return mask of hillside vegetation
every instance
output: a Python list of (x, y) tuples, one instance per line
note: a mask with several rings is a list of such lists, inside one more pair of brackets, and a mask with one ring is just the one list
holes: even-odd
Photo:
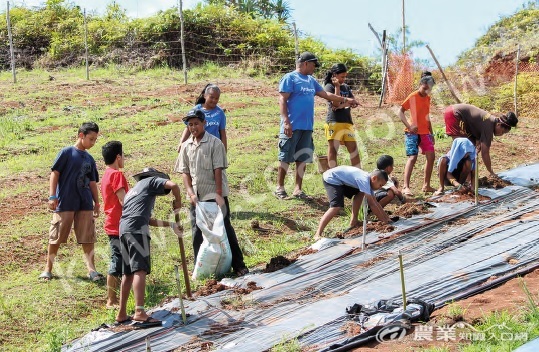
[[(190, 68), (209, 62), (221, 65), (230, 65), (246, 69), (250, 75), (280, 73), (294, 66), (295, 54), (295, 36), (290, 25), (277, 19), (265, 18), (255, 14), (243, 12), (221, 3), (205, 4), (200, 3), (193, 9), (184, 10), (186, 64)], [(86, 18), (89, 61), (93, 68), (116, 64), (138, 69), (146, 69), (160, 67), (181, 68), (183, 64), (180, 39), (180, 19), (178, 9), (173, 8), (145, 18), (130, 19), (118, 4), (111, 3), (103, 15), (88, 13)], [(29, 68), (51, 68), (80, 66), (84, 64), (85, 42), (84, 10), (64, 0), (48, 0), (43, 7), (14, 7), (10, 12), (17, 66)], [(380, 83), (370, 76), (380, 77), (381, 68), (372, 59), (360, 56), (349, 50), (330, 50), (320, 41), (309, 36), (299, 35), (299, 51), (311, 51), (319, 57), (324, 69), (336, 62), (343, 62), (353, 69), (353, 75), (361, 80), (365, 86), (376, 90)], [(0, 18), (0, 68), (9, 69), (9, 45), (5, 12)]]

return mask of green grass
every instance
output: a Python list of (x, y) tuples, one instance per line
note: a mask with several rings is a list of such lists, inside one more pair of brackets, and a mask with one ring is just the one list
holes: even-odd
[[(262, 267), (273, 257), (310, 245), (320, 217), (326, 209), (320, 204), (308, 204), (298, 200), (280, 201), (272, 195), (276, 183), (278, 122), (277, 84), (279, 77), (245, 76), (240, 70), (207, 65), (189, 71), (189, 84), (184, 86), (182, 72), (163, 69), (135, 72), (111, 65), (108, 69), (90, 70), (90, 81), (86, 81), (84, 69), (19, 71), (17, 84), (12, 84), (10, 73), (0, 71), (0, 86), (5, 104), (0, 109), (0, 200), (4, 204), (0, 232), (0, 292), (0, 342), (3, 351), (56, 351), (61, 345), (85, 334), (102, 323), (113, 321), (115, 312), (105, 309), (105, 285), (87, 282), (81, 247), (72, 242), (62, 246), (53, 271), (59, 278), (49, 283), (37, 283), (37, 277), (44, 267), (50, 214), (46, 207), (50, 167), (59, 149), (74, 143), (78, 127), (82, 122), (92, 120), (99, 124), (101, 131), (96, 145), (91, 150), (102, 176), (104, 168), (101, 156), (101, 145), (112, 139), (123, 141), (126, 158), (125, 172), (132, 185), (131, 175), (148, 165), (170, 172), (173, 180), (181, 183), (181, 175), (172, 173), (178, 141), (186, 125), (175, 120), (189, 109), (207, 81), (218, 82), (222, 91), (220, 105), (227, 108), (227, 121), (230, 198), (232, 220), (249, 268)], [(367, 107), (353, 111), (364, 170), (373, 170), (379, 154), (394, 155), (396, 176), (401, 181), (405, 160), (402, 144), (402, 123), (392, 110)], [(180, 257), (178, 242), (170, 230), (158, 228), (152, 230), (152, 272), (147, 281), (146, 306), (156, 306), (168, 297), (177, 296), (174, 268)], [(102, 215), (97, 221), (96, 265), (99, 272), (107, 272), (109, 259), (108, 241), (102, 229)], [(304, 182), (304, 191), (322, 200), (326, 199), (317, 164), (307, 166)], [(317, 98), (314, 138), (317, 154), (327, 154), (323, 129), (326, 107)], [(185, 244), (190, 271), (194, 267), (187, 208), (181, 214), (186, 230)], [(342, 216), (333, 220), (325, 230), (329, 237), (348, 226), (349, 212), (344, 211)], [(159, 197), (156, 203), (155, 218), (170, 218), (170, 197)], [(417, 188), (421, 183), (424, 158), (419, 157), (411, 182)], [(440, 133), (436, 146), (437, 155), (447, 150), (450, 141)], [(256, 218), (262, 227), (274, 229), (268, 236), (251, 229), (250, 224)], [(337, 157), (340, 164), (349, 164), (348, 153), (342, 146)], [(284, 342), (274, 350), (295, 350), (294, 342)], [(293, 166), (285, 182), (290, 193), (293, 186)], [(435, 129), (442, 129), (442, 120), (439, 114), (434, 121)], [(19, 203), (27, 204), (22, 210), (13, 206)], [(191, 283), (194, 290), (204, 281)], [(518, 143), (507, 137), (507, 143)], [(134, 307), (131, 300), (128, 305), (131, 311)]]

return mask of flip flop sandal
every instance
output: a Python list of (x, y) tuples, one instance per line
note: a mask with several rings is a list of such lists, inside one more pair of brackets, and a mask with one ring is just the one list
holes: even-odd
[(246, 268), (239, 269), (236, 273), (238, 277), (244, 276), (245, 275), (249, 273), (249, 272), (248, 268), (244, 267)]
[(53, 277), (51, 272), (44, 271), (39, 275), (38, 279), (42, 281), (48, 281), (52, 280)]
[(147, 319), (143, 321), (137, 320), (131, 320), (134, 322), (131, 324), (133, 327), (140, 328), (146, 328), (153, 327), (162, 326), (162, 321), (160, 320), (155, 319), (151, 317), (148, 317)]
[(104, 276), (100, 273), (96, 271), (91, 271), (93, 272), (89, 273), (88, 277), (91, 281), (96, 282), (100, 281), (104, 279)]
[(293, 194), (294, 197), (298, 199), (307, 200), (313, 199), (311, 197), (306, 194), (302, 191), (296, 194)]
[(286, 191), (284, 190), (278, 190), (274, 192), (274, 195), (278, 198), (282, 200), (287, 199), (288, 197), (288, 195)]
[(113, 325), (114, 326), (128, 325), (132, 323), (132, 318), (133, 317), (129, 316), (124, 320), (120, 321), (115, 321)]

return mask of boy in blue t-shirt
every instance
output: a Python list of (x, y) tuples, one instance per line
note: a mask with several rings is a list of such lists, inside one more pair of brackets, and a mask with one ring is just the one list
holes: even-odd
[(38, 278), (47, 281), (52, 279), (52, 269), (54, 261), (61, 243), (66, 243), (73, 224), (77, 242), (82, 245), (89, 278), (93, 281), (103, 280), (103, 275), (96, 271), (94, 260), (94, 245), (96, 237), (94, 218), (99, 216), (99, 203), (97, 183), (99, 178), (95, 161), (87, 151), (95, 145), (99, 131), (98, 125), (92, 122), (86, 122), (79, 128), (77, 140), (74, 146), (64, 148), (58, 154), (51, 168), (48, 207), (54, 211), (49, 232), (49, 239), (47, 260), (45, 270)]

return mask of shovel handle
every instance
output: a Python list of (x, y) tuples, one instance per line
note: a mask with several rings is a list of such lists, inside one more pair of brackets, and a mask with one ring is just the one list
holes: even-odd
[[(182, 264), (182, 269), (184, 277), (187, 297), (191, 298), (192, 297), (189, 279), (189, 276), (187, 267), (187, 263), (185, 254), (185, 250), (183, 241), (183, 237), (178, 236), (178, 240), (179, 244), (181, 258)], [(180, 216), (178, 212), (175, 212), (175, 221), (180, 227)]]

